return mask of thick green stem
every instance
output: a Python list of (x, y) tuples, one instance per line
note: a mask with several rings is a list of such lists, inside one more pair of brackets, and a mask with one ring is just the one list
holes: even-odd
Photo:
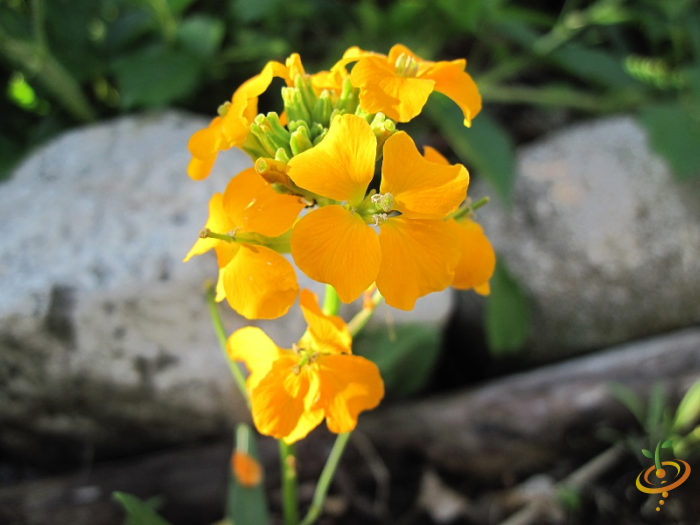
[(345, 448), (350, 437), (351, 432), (339, 434), (337, 437), (335, 443), (319, 479), (310, 508), (300, 525), (310, 525), (314, 523), (321, 514), (325, 499)]
[(233, 377), (243, 397), (250, 408), (251, 404), (247, 394), (245, 379), (237, 363), (229, 358), (227, 350), (227, 339), (224, 327), (216, 304), (214, 287), (210, 286), (207, 291), (207, 300), (214, 329), (220, 344), (220, 347), (228, 364)]
[(297, 525), (299, 522), (299, 517), (297, 493), (297, 478), (295, 448), (294, 445), (287, 445), (283, 440), (279, 440), (280, 448), (281, 476), (282, 484), (283, 512), (285, 525)]
[(339, 309), (340, 301), (337, 293), (333, 286), (327, 283), (325, 293), (324, 302), (322, 310), (324, 314), (329, 315), (337, 315)]

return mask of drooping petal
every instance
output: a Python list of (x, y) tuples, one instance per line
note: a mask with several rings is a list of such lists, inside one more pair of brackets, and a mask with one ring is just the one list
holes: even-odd
[(446, 165), (449, 165), (449, 161), (439, 152), (435, 148), (428, 146), (424, 146), (424, 150), (423, 157), (427, 160), (434, 163)]
[(270, 237), (276, 237), (284, 233), (291, 228), (299, 213), (306, 206), (299, 197), (279, 194), (251, 167), (243, 171), (231, 179), (223, 195), (223, 205), (226, 212), (232, 219), (237, 228), (241, 228), (245, 231), (254, 232)]
[(403, 131), (391, 136), (384, 145), (384, 155), (380, 193), (391, 193), (394, 198), (394, 208), (409, 218), (442, 218), (456, 210), (465, 197), (469, 179), (468, 171), (461, 165), (443, 165), (426, 160), (417, 149), (412, 139)]
[(472, 288), (481, 295), (488, 295), (490, 291), (489, 280), (492, 276), (495, 268), (496, 258), (492, 245), (484, 233), (482, 227), (474, 221), (469, 219), (458, 222), (452, 219), (446, 222), (458, 238), (460, 250), (460, 259), (455, 269), (454, 288), (464, 290)]
[(455, 235), (443, 220), (431, 220), (409, 219), (401, 216), (388, 219), (380, 228), (379, 238), (382, 254), (382, 263), (376, 281), (377, 287), (389, 305), (401, 309), (408, 310), (412, 309), (417, 299), (429, 293), (442, 290), (452, 283), (454, 276), (454, 269), (459, 259), (460, 254)]
[(369, 113), (382, 112), (391, 118), (400, 122), (407, 122), (420, 113), (434, 87), (435, 82), (429, 79), (407, 78), (397, 74), (393, 63), (389, 63), (385, 57), (367, 56), (359, 60), (351, 72), (351, 81), (353, 85), (360, 88), (360, 106)]
[(282, 356), (274, 362), (268, 374), (251, 391), (251, 402), (253, 419), (256, 427), (260, 433), (279, 439), (286, 437), (294, 431), (306, 409), (306, 397), (310, 387), (310, 375), (308, 367), (304, 366), (295, 374), (295, 368), (298, 363), (298, 356)]
[(482, 105), (482, 101), (476, 84), (468, 73), (464, 71), (466, 64), (466, 60), (456, 60), (451, 62), (440, 62), (436, 63), (423, 74), (421, 78), (430, 79), (435, 81), (435, 90), (445, 95), (455, 102), (463, 112), (464, 118), (464, 125), (470, 128), (472, 119), (480, 112)]
[(188, 148), (192, 156), (192, 158), (188, 166), (188, 175), (195, 180), (202, 180), (207, 178), (217, 157), (218, 152), (229, 148), (230, 146), (222, 133), (222, 121), (221, 117), (214, 117), (208, 126), (194, 133), (190, 138), (188, 142)]
[(194, 180), (203, 180), (208, 177), (215, 162), (218, 154), (215, 154), (206, 158), (202, 158), (192, 157), (188, 165), (187, 170), (188, 175)]
[(285, 314), (293, 303), (299, 291), (295, 272), (292, 266), (283, 256), (266, 247), (241, 244), (235, 256), (223, 269), (223, 284), (227, 299), (232, 308), (247, 319), (273, 319)]
[(339, 201), (346, 201), (357, 204), (364, 198), (366, 190), (373, 177), (377, 142), (369, 124), (363, 119), (354, 115), (347, 114), (334, 119), (325, 138), (319, 144), (292, 158), (288, 164), (289, 168), (288, 175), (297, 185), (316, 194)]
[(244, 362), (249, 372), (246, 384), (249, 391), (255, 388), (262, 379), (268, 374), (275, 360), (285, 355), (284, 351), (277, 346), (261, 328), (248, 326), (238, 330), (229, 337), (227, 343), (227, 353), (230, 359)]
[(316, 406), (324, 408), (327, 425), (330, 431), (336, 433), (342, 433), (351, 431), (356, 427), (358, 415), (363, 411), (375, 408), (384, 396), (384, 385), (377, 366), (370, 361), (360, 356), (335, 354), (319, 356), (316, 364), (320, 387)]
[(380, 265), (381, 257), (378, 237), (372, 228), (366, 224), (358, 214), (354, 214), (337, 205), (331, 205), (314, 210), (297, 222), (291, 235), (291, 248), (295, 263), (306, 275), (317, 281), (330, 284), (335, 288), (342, 302), (350, 302), (354, 300), (375, 281)]
[(300, 296), (300, 304), (304, 317), (308, 324), (309, 328), (309, 334), (314, 340), (316, 350), (321, 353), (351, 353), (351, 346), (352, 340), (346, 324), (340, 316), (330, 316), (323, 313), (319, 305), (317, 296), (312, 292), (306, 289), (302, 289)]
[[(233, 229), (234, 225), (233, 221), (225, 212), (223, 206), (223, 194), (217, 193), (211, 197), (209, 204), (209, 216), (204, 228), (216, 233), (225, 233)], [(221, 246), (224, 251), (228, 249), (224, 246), (231, 243), (212, 238), (199, 238), (184, 259), (183, 262), (187, 262), (191, 258), (196, 255), (200, 255), (210, 250)], [(222, 252), (221, 257), (217, 252), (217, 257), (220, 259), (225, 256)], [(235, 251), (235, 247), (231, 246), (229, 251)]]

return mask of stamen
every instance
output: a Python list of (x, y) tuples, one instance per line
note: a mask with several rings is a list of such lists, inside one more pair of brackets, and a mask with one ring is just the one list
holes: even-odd
[(395, 65), (395, 69), (396, 73), (403, 77), (416, 77), (418, 70), (418, 62), (412, 57), (402, 52), (396, 60)]
[(373, 195), (370, 199), (372, 203), (378, 206), (382, 211), (387, 212), (391, 211), (393, 207), (394, 203), (394, 199), (392, 194), (388, 192), (384, 194), (377, 194)]
[(379, 226), (385, 222), (388, 218), (388, 215), (385, 213), (378, 213), (372, 215), (373, 223), (375, 226)]

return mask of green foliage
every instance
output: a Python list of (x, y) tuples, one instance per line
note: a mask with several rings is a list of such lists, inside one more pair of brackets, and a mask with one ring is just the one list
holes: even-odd
[(441, 344), (441, 330), (437, 327), (426, 326), (417, 324), (405, 324), (389, 330), (384, 327), (380, 329), (365, 329), (358, 336), (353, 345), (354, 353), (361, 355), (372, 361), (378, 366), (386, 388), (390, 392), (398, 396), (406, 396), (418, 392), (428, 381), (436, 363)]
[(682, 180), (700, 175), (700, 106), (687, 108), (677, 103), (664, 103), (647, 107), (642, 110), (639, 116), (640, 123), (646, 128), (652, 148), (666, 158), (678, 178)]
[(527, 340), (531, 329), (531, 315), (529, 303), (518, 283), (510, 273), (502, 259), (497, 257), (496, 269), (490, 283), (491, 291), (486, 304), (486, 334), (489, 347), (493, 355), (504, 355), (514, 353), (521, 349)]
[(654, 456), (652, 452), (646, 449), (642, 449), (642, 451), (643, 455), (651, 459), (654, 459)]
[(511, 205), (511, 193), (515, 174), (513, 141), (508, 134), (486, 111), (482, 111), (474, 121), (471, 128), (465, 128), (463, 124), (463, 115), (460, 109), (446, 97), (436, 94), (432, 98), (426, 108), (426, 112), (463, 163), (475, 169), (477, 173), (486, 179), (507, 205)]
[(170, 525), (169, 522), (160, 517), (157, 513), (156, 510), (159, 505), (158, 499), (143, 501), (132, 495), (121, 492), (113, 492), (113, 498), (120, 503), (126, 513), (125, 525)]

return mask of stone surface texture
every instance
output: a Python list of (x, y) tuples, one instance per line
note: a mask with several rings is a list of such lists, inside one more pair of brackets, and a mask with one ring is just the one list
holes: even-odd
[[(196, 183), (185, 175), (189, 156), (186, 145), (191, 134), (207, 124), (206, 119), (176, 112), (124, 118), (68, 132), (32, 154), (0, 188), (0, 222), (5, 232), (0, 243), (0, 447), (32, 453), (44, 444), (62, 441), (97, 450), (121, 451), (170, 442), (181, 442), (229, 431), (231, 421), (246, 418), (247, 411), (235, 388), (211, 324), (205, 298), (205, 280), (216, 278), (216, 261), (212, 253), (181, 263), (207, 219), (209, 197), (216, 191), (223, 191), (230, 176), (251, 165), (247, 156), (236, 149), (222, 153), (210, 178)], [(279, 345), (291, 345), (305, 328), (297, 305), (282, 319), (254, 323), (244, 320), (224, 304), (221, 308), (228, 333), (248, 324), (262, 325)], [(419, 301), (418, 318), (440, 322), (449, 313), (449, 293), (441, 293)], [(300, 285), (322, 294), (324, 287), (300, 275)]]
[[(676, 180), (663, 160), (651, 151), (644, 130), (630, 117), (616, 117), (578, 125), (521, 149), (518, 154), (513, 208), (510, 212), (497, 203), (480, 210), (478, 217), (499, 254), (522, 285), (532, 304), (534, 324), (528, 350), (531, 360), (556, 360), (569, 355), (700, 323), (700, 180), (681, 182)], [(471, 193), (476, 198), (492, 192), (476, 184)], [(473, 298), (464, 296), (463, 302), (473, 303)]]

